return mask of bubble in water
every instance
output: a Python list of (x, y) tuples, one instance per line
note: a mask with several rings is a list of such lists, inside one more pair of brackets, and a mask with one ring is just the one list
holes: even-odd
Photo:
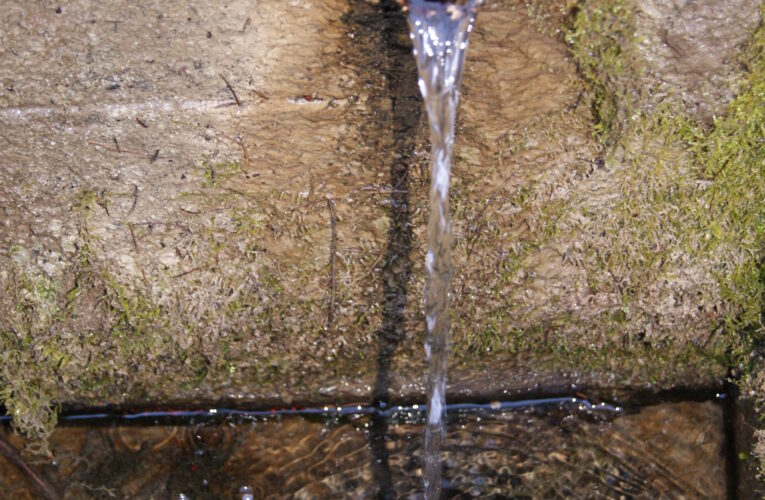
[(244, 486), (239, 489), (239, 493), (241, 494), (241, 500), (254, 500), (254, 498), (253, 489), (249, 486)]

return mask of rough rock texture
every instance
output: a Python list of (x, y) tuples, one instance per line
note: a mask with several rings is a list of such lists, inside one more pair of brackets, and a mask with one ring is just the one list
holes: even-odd
[(654, 103), (674, 98), (682, 103), (686, 111), (711, 124), (714, 117), (724, 115), (728, 104), (739, 91), (739, 80), (730, 77), (735, 74), (740, 63), (737, 59), (741, 47), (750, 35), (749, 29), (757, 24), (757, 14), (760, 3), (756, 0), (729, 0), (723, 3), (710, 0), (702, 1), (673, 1), (653, 0), (636, 3), (636, 35), (640, 41), (641, 53), (646, 62), (646, 68), (642, 84), (644, 89), (650, 89)]
[[(429, 149), (405, 20), (393, 1), (311, 0), (260, 2), (225, 2), (69, 2), (60, 8), (12, 0), (0, 14), (0, 330), (2, 397), (22, 428), (41, 433), (50, 428), (50, 402), (92, 404), (233, 398), (254, 402), (412, 397), (421, 393), (422, 288)], [(726, 371), (732, 337), (715, 333), (751, 293), (725, 294), (726, 261), (743, 266), (752, 256), (733, 241), (739, 226), (657, 226), (672, 214), (675, 200), (639, 191), (646, 181), (632, 151), (641, 152), (637, 138), (624, 141), (613, 154), (598, 139), (606, 115), (591, 110), (609, 100), (597, 91), (624, 89), (617, 117), (655, 104), (639, 75), (660, 74), (687, 109), (704, 117), (724, 109), (744, 71), (735, 55), (760, 20), (755, 2), (729, 2), (737, 17), (693, 17), (706, 3), (651, 2), (635, 11), (616, 2), (589, 2), (570, 10), (555, 2), (488, 1), (470, 41), (451, 196), (456, 239), (453, 390), (460, 395), (578, 385), (660, 387), (719, 383)], [(586, 56), (602, 61), (641, 61), (648, 73), (626, 70), (599, 87)], [(631, 34), (617, 39), (623, 58), (588, 52), (610, 28)], [(668, 163), (691, 154), (680, 145), (662, 151)], [(724, 233), (719, 249), (703, 243)], [(638, 26), (647, 35), (640, 45), (633, 36)]]

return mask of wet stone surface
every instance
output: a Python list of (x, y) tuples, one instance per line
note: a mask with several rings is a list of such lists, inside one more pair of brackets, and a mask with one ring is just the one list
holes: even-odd
[(643, 88), (650, 89), (651, 96), (650, 100), (654, 105), (667, 99), (680, 102), (689, 113), (710, 124), (716, 116), (724, 114), (727, 105), (737, 92), (739, 81), (732, 77), (740, 63), (737, 59), (745, 42), (757, 25), (760, 2), (753, 0), (732, 0), (721, 2), (712, 0), (668, 2), (653, 0), (638, 3), (636, 35), (641, 41), (639, 46), (646, 63)]
[[(58, 13), (56, 6), (12, 0), (0, 11), (0, 375), (10, 411), (22, 416), (18, 425), (40, 436), (52, 428), (51, 401), (89, 405), (225, 399), (265, 403), (348, 401), (420, 396), (424, 369), (422, 299), (429, 146), (405, 19), (392, 0), (203, 1), (66, 3)], [(644, 256), (631, 250), (646, 233), (613, 215), (625, 190), (625, 165), (606, 164), (592, 132), (592, 115), (563, 34), (568, 13), (559, 2), (487, 1), (471, 37), (459, 115), (451, 200), (455, 232), (451, 388), (462, 395), (525, 391), (543, 384), (659, 388), (716, 384), (725, 377), (725, 340), (710, 334), (731, 310), (721, 296), (717, 275), (731, 259), (719, 257), (709, 265), (683, 247), (661, 246), (660, 267), (638, 275), (631, 271)], [(736, 44), (750, 28), (726, 18), (720, 36)], [(734, 65), (713, 63), (715, 89), (733, 79)], [(715, 41), (703, 37), (687, 49), (693, 56)], [(708, 72), (687, 71), (684, 78), (707, 80)], [(670, 20), (691, 18), (694, 6), (688, 7)]]
[[(256, 498), (369, 498), (378, 492), (401, 498), (421, 495), (422, 413), (394, 415), (382, 428), (371, 416), (359, 416), (327, 421), (291, 417), (214, 425), (59, 427), (50, 439), (55, 460), (33, 459), (36, 469), (68, 498), (177, 498), (182, 493), (191, 498), (239, 498), (241, 489), (247, 486)], [(596, 498), (725, 498), (727, 489), (722, 407), (715, 402), (693, 403), (664, 403), (617, 415), (605, 410), (591, 411), (569, 404), (487, 413), (455, 413), (450, 416), (444, 450), (444, 492), (447, 497)], [(0, 458), (0, 488), (11, 498), (35, 498), (22, 476), (10, 465)], [(21, 447), (22, 441), (4, 430), (6, 437)]]

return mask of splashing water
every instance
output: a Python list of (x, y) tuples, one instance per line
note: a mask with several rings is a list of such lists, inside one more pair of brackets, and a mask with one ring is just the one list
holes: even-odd
[(469, 37), (478, 7), (483, 0), (467, 0), (459, 4), (427, 0), (409, 0), (409, 22), (419, 74), (419, 87), (424, 99), (430, 125), (432, 149), (430, 212), (428, 227), (428, 251), (426, 257), (426, 287), (425, 308), (427, 332), (425, 351), (429, 363), (428, 386), (428, 402), (424, 456), (425, 463), (424, 478), (426, 498), (435, 499), (441, 495), (441, 445), (445, 431), (444, 418), (449, 332), (448, 302), (450, 281), (453, 274), (451, 256), (451, 228), (448, 198), (450, 170), (455, 131), (455, 122), (463, 65)]

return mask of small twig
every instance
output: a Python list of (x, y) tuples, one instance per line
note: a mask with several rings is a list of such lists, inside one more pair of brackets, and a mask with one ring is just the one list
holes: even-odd
[(330, 269), (330, 292), (328, 308), (328, 313), (327, 328), (331, 329), (332, 327), (335, 307), (335, 301), (337, 285), (336, 280), (336, 265), (337, 243), (337, 219), (335, 205), (334, 201), (330, 198), (326, 198), (326, 202), (330, 212), (331, 234), (330, 257), (329, 261)]
[(150, 231), (154, 225), (158, 226), (175, 227), (190, 233), (191, 231), (188, 226), (178, 223), (174, 222), (156, 221), (145, 221), (143, 222), (135, 222), (130, 224), (133, 226), (144, 226), (149, 227)]
[(577, 156), (577, 159), (584, 162), (588, 163), (594, 167), (600, 168), (604, 166), (604, 160), (599, 158), (594, 160), (591, 160), (582, 156)]
[(236, 138), (236, 142), (240, 147), (242, 151), (244, 160), (245, 160), (245, 164), (246, 164), (248, 168), (250, 165), (250, 160), (248, 152), (242, 141)]
[(115, 145), (116, 150), (119, 154), (120, 153), (122, 152), (119, 145), (118, 141), (116, 137), (113, 137), (113, 141)]
[(172, 278), (179, 278), (189, 274), (198, 270), (199, 270), (199, 267), (196, 267), (191, 269), (172, 276)]
[(136, 253), (140, 253), (135, 235), (132, 224), (128, 224), (128, 228), (131, 236), (133, 245)]
[(231, 93), (232, 94), (237, 106), (241, 106), (242, 104), (232, 86), (227, 79), (223, 75), (219, 73), (219, 75), (223, 80)]
[(702, 344), (702, 348), (706, 349), (710, 341), (718, 332), (723, 331), (724, 326), (724, 322), (720, 322), (716, 327), (711, 330), (706, 339)]
[(158, 443), (153, 446), (152, 447), (152, 451), (157, 451), (163, 448), (174, 439), (178, 431), (178, 427), (176, 426), (177, 427), (173, 427), (173, 429), (169, 436), (159, 443)]
[(108, 204), (106, 200), (105, 201), (102, 197), (98, 197), (100, 198), (97, 198), (96, 203), (98, 205), (103, 209), (104, 209), (108, 217), (111, 217), (108, 207)]
[(114, 32), (116, 33), (118, 28), (118, 25), (122, 23), (123, 23), (123, 21), (117, 20), (105, 20), (105, 22), (109, 23), (113, 23)]
[(250, 160), (248, 152), (242, 140), (238, 138), (229, 136), (224, 133), (220, 132), (220, 135), (224, 138), (237, 144), (241, 150), (243, 155), (243, 158), (247, 167), (251, 166), (250, 165)]
[(366, 272), (363, 273), (354, 280), (349, 288), (353, 289), (361, 280), (366, 279), (369, 275), (373, 274), (376, 267), (383, 258), (385, 254), (380, 254), (375, 260)]
[(136, 116), (136, 121), (141, 127), (145, 128), (149, 128), (149, 127), (144, 121), (137, 117)]
[(312, 196), (314, 191), (314, 180), (312, 172), (309, 171), (309, 189), (306, 201), (307, 205), (310, 205)]
[(138, 196), (138, 192), (139, 190), (137, 185), (134, 185), (133, 195), (133, 199), (131, 207), (128, 213), (128, 216), (132, 214), (137, 204)]
[(27, 464), (11, 444), (6, 441), (1, 435), (0, 438), (0, 452), (5, 458), (19, 469), (24, 474), (43, 497), (49, 500), (56, 500), (60, 498), (58, 494), (53, 487), (42, 478), (31, 466)]
[(730, 162), (726, 159), (722, 166), (712, 175), (710, 180), (715, 181), (720, 174), (726, 169), (729, 163)]
[(229, 192), (236, 194), (244, 198), (252, 199), (252, 195), (237, 189), (228, 187), (223, 188)]
[(94, 492), (102, 492), (106, 494), (112, 498), (116, 498), (117, 496), (115, 489), (104, 486), (95, 487), (91, 486), (84, 482), (80, 482), (81, 486), (89, 491)]
[(408, 190), (390, 189), (386, 189), (380, 188), (373, 186), (363, 186), (360, 191), (370, 191), (379, 194), (406, 194), (410, 192)]

